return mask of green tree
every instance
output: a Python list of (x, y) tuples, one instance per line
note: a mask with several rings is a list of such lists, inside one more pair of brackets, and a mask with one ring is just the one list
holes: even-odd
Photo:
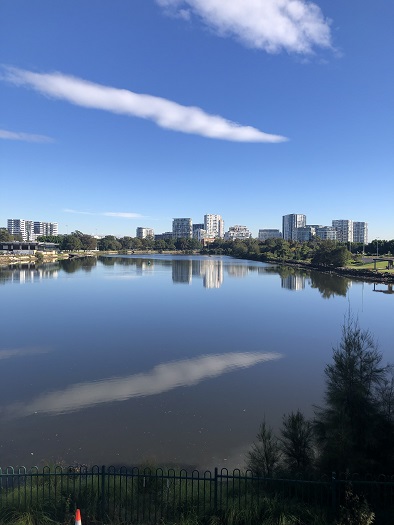
[(142, 245), (143, 249), (149, 250), (153, 250), (154, 246), (154, 241), (155, 243), (154, 237), (149, 235), (142, 240)]
[(327, 240), (326, 241), (322, 241), (316, 245), (314, 253), (311, 262), (315, 264), (326, 266), (339, 267), (345, 266), (351, 257), (351, 253), (349, 252), (344, 244), (337, 244), (335, 241)]
[(0, 228), (0, 242), (6, 242), (11, 241), (13, 240), (13, 236), (10, 234), (6, 228)]
[(122, 244), (115, 238), (117, 237), (112, 236), (108, 235), (110, 236), (106, 236), (98, 241), (97, 245), (99, 250), (102, 251), (117, 251), (122, 249)]
[(83, 234), (78, 238), (80, 238), (83, 250), (96, 250), (97, 248), (97, 240), (92, 236), (87, 234)]
[(123, 250), (129, 250), (133, 249), (133, 238), (129, 236), (125, 236), (123, 237), (118, 239), (121, 245)]
[(381, 392), (387, 392), (388, 379), (391, 369), (382, 365), (382, 356), (370, 332), (361, 330), (357, 321), (348, 316), (343, 326), (341, 342), (333, 350), (333, 362), (325, 367), (326, 384), (324, 407), (317, 407), (315, 413), (315, 428), (317, 440), (320, 450), (320, 465), (323, 470), (343, 472), (347, 470), (351, 472), (387, 472), (393, 468), (393, 453), (394, 431), (392, 419), (392, 410), (387, 412), (387, 403)]
[(252, 446), (251, 450), (247, 454), (247, 468), (260, 476), (267, 477), (272, 477), (276, 468), (280, 462), (281, 456), (279, 443), (273, 432), (272, 428), (267, 425), (265, 418), (261, 425), (255, 441)]
[(283, 461), (287, 471), (291, 474), (306, 474), (312, 470), (314, 459), (314, 436), (312, 423), (306, 419), (304, 415), (298, 410), (295, 412), (291, 412), (290, 414), (283, 416), (283, 423), (281, 431), (280, 446), (283, 456)]
[(61, 245), (63, 240), (64, 235), (56, 235), (58, 236), (52, 235), (47, 235), (43, 236), (39, 236), (37, 239), (38, 242), (44, 242), (53, 243)]
[(63, 250), (72, 251), (77, 251), (82, 249), (82, 244), (81, 240), (79, 236), (73, 233), (69, 235), (64, 235), (60, 248)]

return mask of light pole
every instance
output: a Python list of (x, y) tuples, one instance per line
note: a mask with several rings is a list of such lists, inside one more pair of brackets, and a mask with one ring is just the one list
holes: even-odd
[(379, 256), (378, 247), (378, 237), (376, 240), (377, 249), (376, 256), (378, 257)]

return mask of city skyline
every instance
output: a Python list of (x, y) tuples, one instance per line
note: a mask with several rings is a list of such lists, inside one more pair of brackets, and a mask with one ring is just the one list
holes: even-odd
[(226, 232), (231, 225), (246, 225), (257, 238), (259, 229), (281, 229), (282, 213), (304, 213), (310, 224), (330, 225), (333, 218), (368, 223), (368, 238), (394, 239), (394, 221), (392, 207), (394, 154), (392, 150), (394, 97), (391, 87), (394, 80), (392, 52), (394, 37), (391, 27), (394, 4), (382, 1), (358, 6), (357, 14), (350, 3), (260, 0), (227, 0), (139, 0), (114, 6), (113, 2), (71, 1), (54, 7), (49, 0), (5, 0), (0, 7), (0, 95), (3, 102), (0, 126), (0, 163), (3, 201), (0, 210), (0, 222), (5, 228), (9, 217), (38, 217), (59, 224), (60, 234), (78, 230), (91, 235), (135, 236), (137, 226), (151, 227), (156, 233), (170, 231), (173, 217), (189, 217), (201, 223), (205, 214), (215, 213), (223, 216)]

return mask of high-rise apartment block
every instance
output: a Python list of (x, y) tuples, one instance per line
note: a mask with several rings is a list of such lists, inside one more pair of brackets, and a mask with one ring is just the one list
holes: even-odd
[(35, 241), (37, 237), (47, 235), (58, 236), (58, 224), (56, 223), (44, 222), (20, 219), (7, 219), (7, 229), (11, 235), (20, 235), (23, 241)]
[(306, 216), (302, 214), (289, 214), (282, 217), (282, 231), (283, 239), (288, 240), (297, 240), (296, 233), (296, 228), (302, 228), (306, 226)]
[(34, 224), (34, 233), (37, 237), (40, 236), (57, 236), (58, 234), (58, 223), (45, 222), (35, 221)]
[(7, 226), (8, 232), (12, 235), (16, 235), (21, 236), (23, 241), (31, 241), (35, 240), (34, 235), (34, 222), (30, 220), (16, 219), (7, 219)]
[(353, 220), (332, 220), (332, 225), (337, 231), (337, 240), (341, 242), (353, 242)]
[(361, 243), (366, 244), (368, 243), (368, 224), (365, 222), (353, 222), (353, 242)]
[(150, 237), (154, 237), (154, 231), (152, 228), (142, 227), (137, 227), (136, 232), (137, 239), (138, 238), (143, 239), (150, 236)]
[(207, 233), (207, 237), (212, 238), (223, 238), (224, 234), (224, 222), (221, 215), (213, 214), (205, 214), (204, 217), (204, 228)]
[(173, 218), (172, 229), (173, 237), (174, 239), (183, 238), (192, 238), (193, 229), (192, 226), (192, 218)]
[(277, 238), (281, 238), (282, 236), (281, 232), (277, 229), (259, 229), (258, 236), (259, 241), (264, 241), (268, 239)]

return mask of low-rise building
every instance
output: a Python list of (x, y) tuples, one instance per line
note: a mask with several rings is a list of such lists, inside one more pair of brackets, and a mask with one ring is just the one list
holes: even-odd
[(231, 227), (228, 229), (230, 230), (225, 233), (224, 238), (225, 240), (246, 239), (253, 237), (249, 229), (245, 226), (240, 225), (236, 225)]
[(337, 229), (331, 226), (321, 226), (317, 228), (316, 229), (316, 237), (321, 239), (324, 240), (337, 240)]
[(143, 239), (149, 236), (154, 237), (154, 231), (152, 228), (142, 227), (137, 227), (136, 232), (136, 237), (142, 239)]
[(258, 236), (259, 241), (264, 241), (268, 239), (276, 238), (280, 238), (283, 236), (282, 235), (279, 229), (259, 229)]
[(297, 228), (294, 231), (294, 236), (293, 240), (300, 242), (307, 242), (311, 240), (315, 235), (316, 231), (314, 227), (312, 226), (307, 226), (303, 227)]

